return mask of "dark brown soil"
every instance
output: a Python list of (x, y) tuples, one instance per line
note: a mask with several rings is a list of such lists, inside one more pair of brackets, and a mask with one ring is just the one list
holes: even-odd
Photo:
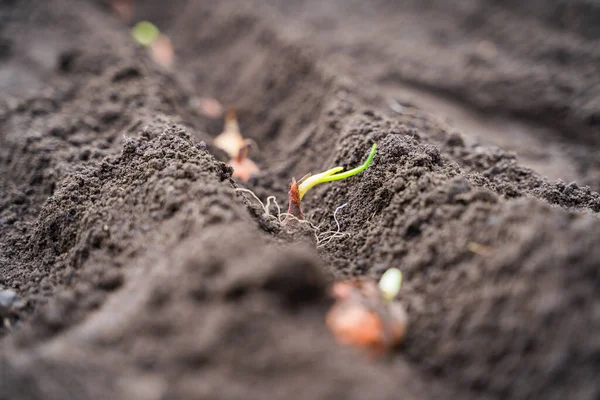
[[(135, 20), (150, 19), (169, 35), (175, 47), (176, 65), (168, 71), (158, 66), (130, 38), (128, 26), (113, 16), (104, 1), (0, 1), (0, 399), (441, 399), (600, 399), (600, 219), (600, 89), (599, 6), (591, 1), (410, 0), (406, 1), (226, 0), (218, 2), (135, 0)], [(406, 341), (400, 348), (377, 361), (336, 343), (323, 322), (331, 301), (326, 292), (332, 280), (355, 275), (378, 277), (390, 266), (402, 268), (406, 279), (400, 296), (411, 318)], [(245, 186), (264, 200), (274, 194), (283, 209), (289, 180), (338, 165), (353, 166), (362, 162), (374, 141), (380, 145), (372, 166), (357, 177), (313, 188), (302, 201), (306, 218), (325, 229), (335, 229), (334, 209), (345, 236), (317, 247), (311, 232), (283, 226), (269, 217), (249, 194), (234, 190)], [(259, 144), (254, 157), (263, 171), (244, 185), (234, 181), (221, 153), (210, 145), (223, 125), (198, 113), (197, 98), (212, 97), (238, 110), (242, 132)]]

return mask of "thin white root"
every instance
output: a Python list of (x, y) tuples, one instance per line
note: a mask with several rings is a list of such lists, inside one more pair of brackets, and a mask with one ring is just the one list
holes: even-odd
[[(264, 212), (264, 216), (270, 218), (274, 218), (279, 221), (280, 209), (279, 205), (277, 203), (275, 196), (269, 196), (267, 199), (267, 204), (265, 205), (258, 197), (255, 193), (248, 189), (242, 188), (235, 188), (234, 190), (237, 192), (245, 192), (250, 194), (261, 206)], [(271, 200), (273, 201), (276, 206), (278, 210), (278, 215), (276, 216), (271, 214), (269, 209)]]
[[(271, 218), (282, 224), (286, 218), (293, 218), (299, 223), (307, 224), (313, 232), (315, 239), (317, 248), (321, 248), (328, 244), (333, 240), (337, 238), (342, 238), (350, 236), (347, 232), (341, 232), (341, 227), (337, 217), (338, 212), (348, 204), (346, 203), (336, 208), (333, 215), (337, 229), (334, 231), (332, 230), (321, 232), (321, 226), (316, 226), (308, 220), (301, 220), (289, 213), (285, 212), (281, 212), (281, 208), (278, 203), (275, 196), (271, 196), (267, 197), (266, 204), (261, 201), (255, 193), (248, 189), (244, 188), (235, 188), (235, 192), (242, 192), (249, 193), (260, 205), (264, 212), (264, 217)], [(270, 209), (273, 204), (277, 210), (277, 215), (271, 214)]]
[(281, 223), (281, 209), (277, 201), (275, 196), (271, 196), (267, 197), (267, 203), (265, 207), (268, 210), (270, 210), (271, 201), (276, 206), (277, 210), (277, 217), (276, 215), (277, 220)]
[(279, 222), (282, 223), (285, 219), (290, 218), (295, 220), (299, 223), (308, 225), (311, 230), (312, 231), (315, 238), (316, 244), (317, 242), (318, 244), (319, 240), (318, 234), (320, 230), (320, 226), (316, 226), (309, 221), (307, 220), (301, 220), (292, 214), (285, 212), (287, 213), (281, 213), (280, 216)]
[(340, 224), (337, 218), (337, 213), (347, 205), (345, 202), (344, 204), (336, 208), (334, 212), (333, 217), (337, 227), (336, 231), (328, 231), (317, 234), (317, 248), (323, 247), (328, 244), (334, 239), (339, 238), (344, 238), (350, 235), (346, 232), (341, 232)]

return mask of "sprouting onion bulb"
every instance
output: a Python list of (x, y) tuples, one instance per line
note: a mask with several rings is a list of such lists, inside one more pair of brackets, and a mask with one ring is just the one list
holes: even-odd
[(135, 41), (140, 44), (144, 46), (148, 46), (152, 44), (156, 40), (160, 34), (159, 29), (155, 25), (150, 22), (146, 21), (141, 21), (135, 25), (132, 29), (132, 35)]
[(343, 172), (344, 168), (339, 166), (318, 174), (310, 176), (302, 181), (299, 185), (298, 189), (299, 193), (299, 199), (301, 200), (308, 190), (317, 185), (322, 183), (335, 181), (349, 178), (365, 170), (372, 162), (376, 152), (377, 144), (373, 143), (370, 153), (365, 163), (351, 170)]
[(397, 268), (390, 268), (383, 274), (379, 282), (379, 287), (386, 301), (391, 301), (395, 298), (399, 291), (402, 283), (402, 272)]

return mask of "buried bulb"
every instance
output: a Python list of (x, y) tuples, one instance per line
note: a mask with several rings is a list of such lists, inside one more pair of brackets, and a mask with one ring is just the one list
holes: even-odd
[(399, 344), (403, 341), (406, 331), (408, 320), (407, 314), (401, 303), (394, 300), (402, 285), (402, 272), (396, 268), (390, 268), (383, 275), (378, 284), (370, 278), (361, 277), (333, 284), (332, 293), (336, 300), (326, 317), (326, 323), (339, 343), (350, 345), (367, 350), (373, 355), (377, 356)]
[(251, 176), (258, 174), (260, 171), (259, 167), (248, 157), (248, 148), (255, 143), (250, 139), (244, 139), (240, 132), (235, 111), (231, 108), (227, 113), (225, 119), (225, 124), (223, 132), (213, 140), (214, 145), (224, 151), (229, 155), (230, 159), (228, 163), (233, 169), (233, 177), (245, 181), (249, 180)]

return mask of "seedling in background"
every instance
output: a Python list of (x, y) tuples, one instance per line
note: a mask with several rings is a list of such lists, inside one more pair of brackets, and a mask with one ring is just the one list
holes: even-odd
[(384, 273), (378, 285), (374, 280), (365, 277), (355, 278), (347, 281), (333, 283), (332, 294), (337, 300), (326, 316), (326, 324), (334, 334), (339, 343), (351, 345), (368, 350), (372, 355), (377, 356), (401, 343), (405, 336), (408, 319), (406, 312), (402, 304), (394, 300), (400, 288), (402, 281), (402, 275), (399, 269), (391, 268)]
[(133, 0), (108, 0), (110, 6), (114, 14), (124, 22), (129, 22), (133, 15)]
[(213, 98), (207, 97), (202, 97), (197, 99), (196, 103), (198, 108), (198, 111), (207, 118), (214, 119), (220, 118), (223, 114), (223, 107), (221, 103), (217, 100)]
[(228, 163), (234, 169), (233, 177), (246, 181), (253, 175), (260, 171), (257, 165), (247, 157), (249, 148), (254, 142), (249, 139), (244, 139), (241, 134), (237, 120), (236, 114), (234, 110), (229, 110), (226, 115), (225, 120), (225, 126), (223, 132), (213, 140), (214, 145), (227, 153), (231, 158)]
[(346, 179), (358, 174), (366, 169), (371, 163), (375, 155), (377, 147), (376, 142), (372, 146), (370, 153), (365, 163), (360, 166), (345, 172), (343, 167), (339, 166), (315, 175), (308, 174), (298, 181), (293, 177), (288, 194), (289, 205), (288, 210), (288, 214), (300, 220), (304, 220), (301, 207), (301, 201), (305, 194), (313, 187), (322, 183)]
[(249, 145), (248, 141), (243, 138), (241, 134), (235, 110), (229, 109), (227, 112), (225, 119), (223, 132), (215, 138), (213, 142), (216, 146), (224, 151), (232, 158), (236, 157), (241, 149), (246, 147)]
[(168, 68), (172, 66), (174, 59), (174, 52), (173, 47), (169, 38), (166, 34), (161, 33), (159, 29), (155, 25), (148, 21), (140, 21), (132, 29), (132, 35), (134, 40), (141, 45), (147, 47), (153, 60), (164, 68)]
[(132, 35), (135, 41), (140, 44), (144, 46), (149, 46), (157, 39), (160, 34), (159, 29), (155, 25), (148, 21), (141, 21), (136, 24), (132, 29)]

